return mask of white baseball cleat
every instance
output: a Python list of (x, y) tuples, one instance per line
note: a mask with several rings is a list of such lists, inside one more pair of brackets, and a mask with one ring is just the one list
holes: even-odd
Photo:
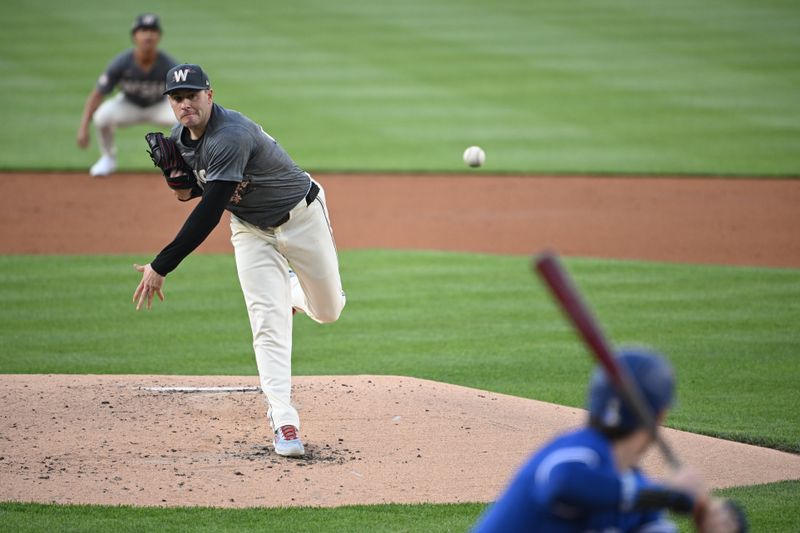
[(286, 425), (279, 428), (275, 433), (275, 437), (273, 442), (275, 451), (278, 455), (290, 457), (298, 457), (304, 455), (304, 447), (301, 441), (297, 435), (297, 429), (291, 425)]
[(115, 171), (117, 167), (116, 159), (110, 156), (104, 155), (90, 168), (90, 174), (93, 176), (105, 176), (109, 175)]

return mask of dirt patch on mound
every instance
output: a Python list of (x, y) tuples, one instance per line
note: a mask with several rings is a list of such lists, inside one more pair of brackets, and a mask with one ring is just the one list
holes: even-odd
[[(556, 433), (581, 424), (585, 415), (582, 410), (414, 378), (381, 376), (295, 377), (294, 397), (303, 414), (302, 434), (309, 452), (305, 458), (286, 459), (273, 453), (262, 394), (255, 392), (155, 392), (151, 387), (257, 387), (257, 377), (0, 375), (0, 480), (0, 501), (177, 506), (333, 506), (355, 504), (492, 501), (527, 455)], [(686, 462), (696, 466), (714, 488), (800, 478), (800, 456), (686, 433), (666, 430), (666, 438)], [(656, 475), (664, 474), (666, 467), (654, 453), (646, 462), (646, 469)]]

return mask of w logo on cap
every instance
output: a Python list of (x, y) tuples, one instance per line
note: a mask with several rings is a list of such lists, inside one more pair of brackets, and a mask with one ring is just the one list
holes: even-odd
[(210, 89), (210, 83), (208, 78), (199, 65), (191, 64), (181, 64), (174, 67), (167, 73), (165, 81), (165, 90), (163, 94), (169, 94), (173, 91), (180, 89), (199, 91)]
[(184, 69), (180, 70), (176, 70), (173, 74), (174, 80), (175, 83), (184, 82), (187, 80), (188, 75), (190, 71), (190, 69)]

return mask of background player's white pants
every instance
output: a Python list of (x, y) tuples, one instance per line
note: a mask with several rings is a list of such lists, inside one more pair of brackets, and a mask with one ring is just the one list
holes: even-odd
[[(231, 216), (232, 242), (234, 246), (238, 273), (248, 312), (253, 336), (253, 343), (261, 385), (268, 401), (273, 429), (289, 424), (300, 428), (299, 416), (291, 402), (292, 306), (321, 324), (337, 320), (345, 304), (339, 271), (338, 260), (325, 202), (324, 190), (320, 189), (317, 199), (307, 206), (304, 198), (291, 212), (289, 221), (274, 229), (264, 230), (245, 222), (234, 215)], [(290, 278), (289, 267), (296, 273), (296, 278)]]
[(94, 113), (93, 119), (98, 135), (98, 140), (101, 153), (112, 158), (116, 158), (116, 147), (114, 141), (114, 135), (116, 127), (147, 123), (170, 127), (177, 123), (175, 116), (166, 98), (155, 104), (147, 107), (140, 107), (127, 100), (121, 92), (103, 102)]

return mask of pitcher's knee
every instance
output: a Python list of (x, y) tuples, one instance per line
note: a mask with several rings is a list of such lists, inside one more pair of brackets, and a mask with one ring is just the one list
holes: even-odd
[(327, 309), (315, 315), (316, 320), (320, 323), (332, 323), (338, 320), (341, 314), (342, 306), (334, 309)]
[(314, 309), (313, 318), (320, 323), (331, 323), (338, 320), (345, 305), (346, 301), (345, 295), (342, 293), (341, 300), (330, 306), (325, 306), (321, 309)]

